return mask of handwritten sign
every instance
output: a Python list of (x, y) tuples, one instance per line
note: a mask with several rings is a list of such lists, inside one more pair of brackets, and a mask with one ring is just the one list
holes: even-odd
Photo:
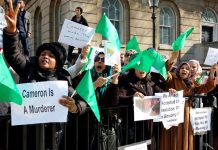
[(145, 96), (144, 98), (136, 97), (134, 97), (134, 121), (144, 120), (148, 120), (158, 118), (160, 114), (160, 97), (156, 96)]
[(211, 116), (212, 108), (194, 108), (196, 109), (191, 109), (190, 112), (190, 116), (192, 127), (194, 134), (199, 133), (199, 134), (201, 133), (205, 133), (206, 131), (210, 131), (211, 120)]
[(160, 118), (159, 118), (153, 121), (156, 122), (162, 121), (163, 124), (166, 129), (168, 129), (172, 127), (173, 126), (178, 126), (178, 124), (184, 122), (184, 108), (185, 100), (183, 97), (183, 91), (179, 91), (173, 94), (165, 93), (155, 93), (155, 96), (159, 96), (161, 97), (160, 110)]
[(109, 42), (105, 42), (104, 48), (105, 50), (105, 65), (112, 66), (116, 65), (114, 64), (120, 65), (121, 62), (120, 57), (120, 51), (116, 48)]
[(48, 82), (27, 83), (23, 84), (19, 84), (17, 85), (19, 90), (20, 91), (23, 98), (23, 102), (22, 105), (18, 105), (14, 103), (11, 103), (11, 105), (12, 125), (16, 125), (35, 124), (39, 123), (60, 122), (66, 122), (67, 118), (68, 109), (65, 107), (59, 104), (59, 99), (64, 95), (68, 95), (68, 85), (66, 81), (46, 81)]
[(5, 14), (4, 15), (4, 10), (0, 5), (0, 49), (3, 48), (3, 29), (7, 26), (6, 21), (4, 16)]
[(204, 64), (212, 66), (214, 64), (218, 62), (218, 49), (209, 47), (207, 55), (205, 59), (205, 60)]
[(90, 27), (85, 26), (75, 22), (65, 19), (58, 41), (68, 45), (70, 45), (78, 48), (82, 48), (86, 46), (91, 40), (96, 30)]

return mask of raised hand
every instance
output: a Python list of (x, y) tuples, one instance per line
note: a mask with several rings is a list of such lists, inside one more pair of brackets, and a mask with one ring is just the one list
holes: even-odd
[(87, 53), (88, 54), (90, 47), (90, 45), (86, 45), (88, 46), (83, 47), (81, 54), (82, 59), (86, 58)]
[(5, 17), (7, 24), (6, 31), (10, 33), (12, 33), (16, 32), (16, 31), (17, 15), (20, 7), (20, 3), (17, 3), (17, 6), (15, 10), (13, 8), (12, 0), (9, 0), (9, 9), (6, 13)]

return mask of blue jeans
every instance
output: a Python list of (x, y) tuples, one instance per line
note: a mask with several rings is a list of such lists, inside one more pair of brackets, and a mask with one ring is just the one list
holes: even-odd
[(28, 40), (26, 35), (27, 34), (23, 32), (19, 32), (19, 41), (21, 41), (23, 49), (23, 51), (24, 55), (30, 56), (29, 55), (29, 45)]

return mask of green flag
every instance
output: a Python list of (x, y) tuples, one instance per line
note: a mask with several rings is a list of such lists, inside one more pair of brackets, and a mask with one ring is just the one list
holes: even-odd
[(82, 72), (91, 68), (89, 68), (89, 63), (90, 65), (92, 60), (90, 58), (91, 54), (93, 50), (93, 48), (91, 46), (89, 53), (87, 55), (87, 59), (88, 59), (87, 63), (83, 66), (82, 71)]
[(126, 51), (134, 49), (132, 50), (134, 50), (139, 53), (141, 50), (140, 51), (139, 45), (137, 41), (135, 34), (127, 43), (126, 46)]
[(129, 69), (132, 68), (134, 68), (135, 65), (139, 65), (140, 64), (141, 56), (142, 58), (142, 53), (137, 53), (139, 54), (135, 54), (131, 55), (129, 63), (124, 66), (121, 71), (123, 73)]
[(20, 105), (22, 104), (22, 97), (13, 79), (3, 58), (2, 54), (0, 54), (0, 102), (13, 102)]
[(121, 46), (121, 45), (117, 31), (113, 24), (112, 24), (106, 15), (105, 14), (103, 15), (102, 16), (97, 25), (95, 32), (100, 34), (105, 38), (111, 42), (119, 51)]
[(129, 62), (126, 66), (125, 65), (121, 71), (122, 72), (124, 72), (129, 69), (132, 68), (143, 71), (147, 73), (149, 72), (152, 65), (153, 64), (157, 54), (156, 54), (149, 50), (145, 50), (133, 55), (132, 54)]
[(164, 56), (162, 56), (158, 53), (156, 58), (152, 66), (162, 75), (165, 80), (167, 79), (167, 71), (164, 58), (162, 57)]
[(203, 81), (206, 75), (207, 75), (205, 71), (204, 73), (202, 73), (200, 77), (196, 79), (196, 83), (199, 84), (201, 84)]
[(172, 45), (173, 51), (177, 51), (183, 49), (184, 47), (185, 41), (187, 37), (191, 34), (194, 29), (194, 27), (192, 27), (188, 29), (184, 32), (174, 41)]
[(100, 122), (100, 115), (98, 107), (98, 104), (96, 98), (94, 87), (91, 75), (90, 70), (87, 70), (87, 71), (82, 79), (78, 85), (76, 89), (76, 91), (88, 104), (94, 113), (94, 114), (99, 122)]

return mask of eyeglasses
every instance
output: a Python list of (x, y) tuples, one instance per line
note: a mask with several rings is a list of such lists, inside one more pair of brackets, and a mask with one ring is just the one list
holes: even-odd
[(96, 62), (100, 62), (98, 61), (103, 62), (104, 62), (105, 58), (96, 57), (94, 61)]

